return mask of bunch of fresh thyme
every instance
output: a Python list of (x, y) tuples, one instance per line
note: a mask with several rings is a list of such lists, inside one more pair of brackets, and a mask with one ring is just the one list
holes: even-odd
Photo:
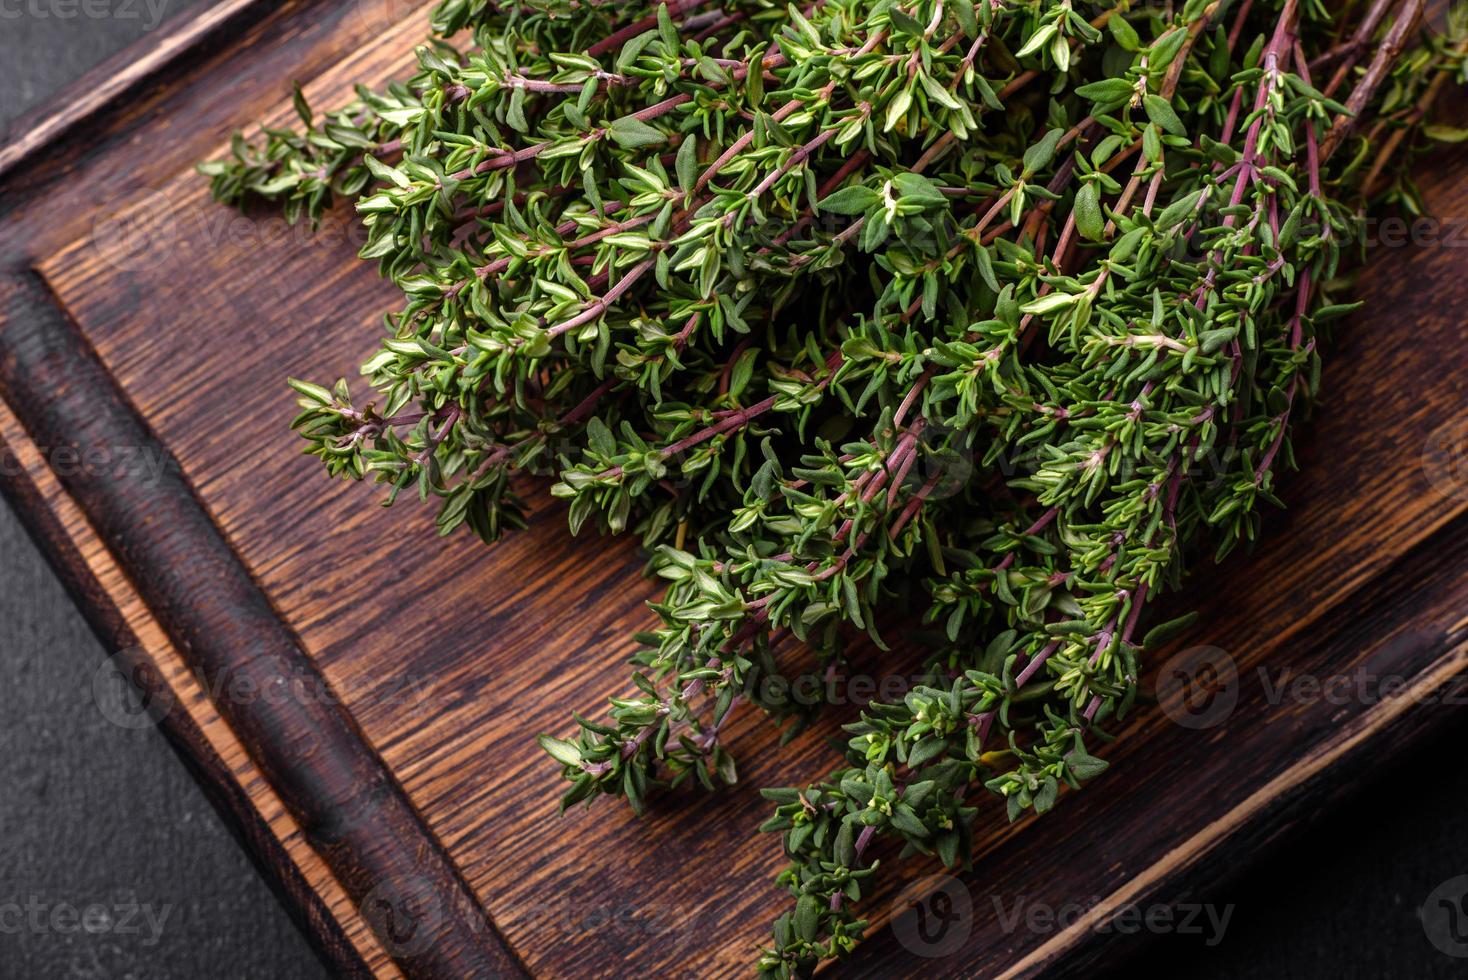
[(1431, 124), (1434, 101), (1465, 79), (1468, 21), (1462, 3), (1424, 29), (1425, 0), (1196, 0), (1080, 6), (1069, 0), (507, 0), (444, 0), (414, 77), (318, 119), (298, 97), (303, 129), (235, 140), (232, 158), (203, 166), (221, 200), (272, 199), (314, 221), (336, 196), (352, 197), (370, 235), (363, 250), (404, 292), (380, 351), (362, 367), (377, 397), (356, 408), (347, 387), (294, 382), (303, 410), (294, 423), (331, 472), (437, 498), (443, 533), (465, 524), (487, 540), (525, 521), (521, 474), (554, 474), (573, 526), (637, 532), (666, 588), (631, 681), (605, 722), (578, 718), (575, 739), (541, 738), (571, 784), (562, 804), (619, 794), (637, 808), (656, 781), (734, 781), (721, 730), (740, 701), (785, 719), (795, 712), (775, 692), (787, 636), (803, 644), (807, 672), (847, 667), (856, 635), (932, 623), (928, 681), (897, 703), (872, 702), (849, 731), (845, 765), (808, 789), (767, 789), (791, 865), (779, 878), (795, 898), (758, 965), (769, 976), (795, 976), (855, 945), (872, 844), (882, 834), (954, 867), (968, 860), (980, 789), (1002, 796), (1012, 820), (1105, 768), (1088, 750), (1136, 696), (1141, 654), (1178, 623), (1143, 628), (1148, 601), (1181, 579), (1185, 557), (1207, 540), (1220, 555), (1255, 535), (1279, 465), (1291, 461), (1289, 431), (1317, 389), (1321, 326), (1347, 310), (1342, 277), (1370, 201), (1419, 206), (1397, 160), (1465, 132)]

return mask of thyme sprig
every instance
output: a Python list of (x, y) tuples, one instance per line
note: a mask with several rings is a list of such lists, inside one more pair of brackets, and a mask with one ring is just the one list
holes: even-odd
[(577, 718), (575, 736), (540, 738), (569, 783), (563, 806), (611, 794), (639, 809), (658, 783), (736, 781), (726, 724), (746, 702), (799, 729), (815, 710), (777, 695), (784, 672), (894, 668), (884, 636), (923, 626), (927, 681), (894, 703), (872, 702), (849, 727), (844, 765), (805, 789), (767, 789), (790, 864), (779, 880), (795, 898), (758, 962), (768, 976), (802, 975), (856, 943), (877, 840), (965, 866), (984, 793), (1003, 798), (1009, 819), (1046, 810), (1106, 766), (1090, 753), (1134, 702), (1144, 654), (1184, 622), (1155, 624), (1147, 608), (1206, 543), (1218, 557), (1256, 537), (1281, 466), (1293, 465), (1290, 430), (1316, 396), (1326, 324), (1344, 314), (1368, 205), (1421, 206), (1401, 159), (1461, 133), (1434, 123), (1434, 104), (1464, 78), (1468, 22), (1462, 3), (1424, 32), (1425, 0), (1187, 0), (1165, 5), (1116, 2), (1086, 18), (1069, 0), (676, 0), (623, 3), (447, 0), (412, 77), (318, 118), (298, 94), (299, 131), (268, 130), (203, 168), (223, 201), (278, 200), (292, 219), (318, 220), (335, 198), (353, 199), (369, 235), (361, 252), (403, 291), (380, 350), (363, 365), (374, 399), (358, 408), (347, 386), (293, 381), (303, 409), (294, 424), (331, 473), (437, 499), (443, 534), (465, 524), (487, 541), (526, 522), (525, 476), (551, 476), (573, 527), (637, 533), (666, 589), (635, 657), (631, 695), (614, 697), (606, 720)]

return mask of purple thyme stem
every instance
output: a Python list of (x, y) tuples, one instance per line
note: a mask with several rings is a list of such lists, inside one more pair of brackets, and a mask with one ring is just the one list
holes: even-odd
[[(495, 155), (474, 166), (458, 171), (451, 175), (451, 180), (462, 181), (500, 169), (512, 168), (536, 158), (550, 148), (557, 141), (544, 141), (513, 151), (494, 147)], [(620, 120), (632, 120), (645, 123), (661, 117), (692, 101), (694, 95), (685, 93), (664, 100), (620, 118)], [(589, 141), (600, 140), (610, 133), (617, 120), (587, 132), (583, 137)], [(765, 56), (761, 68), (779, 68), (787, 62), (783, 54), (778, 52)], [(748, 73), (748, 67), (730, 73), (734, 81), (741, 81)], [(718, 89), (724, 87), (719, 83), (707, 83), (709, 88)]]
[(675, 456), (717, 435), (743, 426), (756, 417), (771, 409), (779, 397), (773, 395), (753, 405), (738, 410), (715, 424), (675, 442), (660, 452), (665, 456)]
[(1061, 646), (1061, 641), (1058, 639), (1053, 641), (1035, 655), (1022, 671), (1015, 678), (1016, 688), (1021, 688), (1031, 680), (1050, 657)]
[[(758, 403), (734, 412), (716, 424), (694, 433), (658, 451), (661, 457), (666, 458), (677, 455), (723, 433), (743, 427), (755, 418), (773, 408), (780, 396), (772, 395)], [(827, 357), (826, 367), (829, 373), (817, 385), (817, 390), (823, 390), (843, 361), (843, 356), (839, 350)], [(614, 479), (621, 476), (624, 468), (620, 465), (611, 467), (601, 472), (598, 477), (604, 479)]]
[(909, 500), (894, 522), (888, 536), (895, 541), (897, 535), (916, 515), (918, 511), (925, 503), (944, 475), (940, 467), (930, 477), (920, 489)]
[[(1015, 679), (1016, 689), (1024, 687), (1038, 672), (1051, 655), (1059, 649), (1062, 641), (1058, 639), (1053, 641), (1035, 655)], [(979, 738), (981, 742), (987, 737), (997, 714), (997, 709), (991, 709), (970, 717), (970, 724), (979, 729)]]
[[(1255, 473), (1254, 483), (1257, 488), (1269, 472), (1285, 438), (1294, 400), (1300, 385), (1298, 375), (1288, 391), (1286, 406), (1277, 419), (1278, 431)], [(1290, 343), (1292, 351), (1299, 351), (1303, 339), (1303, 323), (1313, 291), (1313, 278), (1311, 270), (1305, 269), (1299, 275), (1296, 309), (1290, 324)], [(1314, 127), (1306, 123), (1307, 163), (1311, 195), (1321, 197), (1321, 156)], [(1306, 86), (1311, 84), (1310, 70), (1303, 57), (1303, 51), (1296, 41), (1296, 58), (1300, 65), (1299, 72)]]
[[(1415, 31), (1424, 11), (1424, 0), (1405, 0), (1391, 29), (1379, 47), (1375, 56), (1362, 78), (1345, 103), (1347, 112), (1337, 119), (1328, 133), (1321, 149), (1322, 158), (1328, 160), (1354, 129), (1356, 121), (1394, 66), (1409, 36)], [(1342, 70), (1348, 69), (1350, 65), (1343, 65)]]
[[(657, 726), (656, 724), (648, 724), (638, 731), (634, 737), (623, 742), (621, 752), (623, 758), (630, 758), (634, 756), (650, 736)], [(666, 714), (666, 709), (659, 709), (659, 718)]]
[[(624, 758), (631, 758), (646, 741), (658, 726), (655, 722), (644, 727), (632, 738), (622, 742), (622, 754)], [(677, 700), (686, 703), (701, 693), (705, 685), (703, 677), (692, 681), (676, 696)], [(665, 701), (657, 708), (657, 715), (659, 719), (667, 716), (672, 710), (670, 701)], [(705, 669), (718, 669), (721, 665), (720, 657), (716, 656), (706, 662)]]
[(752, 199), (759, 198), (771, 188), (782, 177), (798, 166), (813, 153), (836, 135), (837, 130), (833, 128), (825, 130), (819, 135), (799, 148), (779, 167), (774, 170), (756, 187), (747, 195)]
[[(752, 128), (738, 138), (702, 173), (695, 183), (694, 192), (701, 191), (720, 171), (726, 164), (746, 148), (754, 138), (756, 132)], [(777, 109), (772, 118), (778, 123), (804, 106), (804, 100), (794, 99)], [(876, 32), (857, 54), (864, 54), (881, 42), (886, 33), (885, 28)], [(824, 88), (818, 97), (818, 101), (827, 98), (834, 89), (834, 82)], [(781, 55), (779, 64), (770, 64), (766, 58), (766, 67), (777, 67), (785, 61)]]
[(974, 717), (974, 721), (977, 722), (978, 736), (981, 745), (987, 738), (997, 715), (996, 710), (990, 710)]
[[(1370, 40), (1375, 31), (1397, 0), (1374, 0), (1373, 5), (1361, 22), (1350, 40), (1337, 45), (1310, 63), (1311, 68), (1319, 68), (1332, 63), (1338, 59), (1360, 51)], [(1340, 83), (1333, 80), (1333, 84), (1324, 91), (1328, 96)], [(1348, 65), (1339, 72), (1342, 80), (1349, 70)]]
[(455, 402), (449, 407), (443, 425), (437, 434), (433, 434), (430, 430), (425, 447), (415, 460), (420, 465), (427, 465), (436, 450), (447, 437), (462, 416), (462, 408)]
[(1141, 612), (1146, 602), (1148, 591), (1148, 583), (1142, 582), (1138, 587), (1130, 614), (1122, 634), (1123, 643), (1129, 643), (1139, 621)]
[[(565, 250), (569, 252), (596, 242), (612, 234), (650, 222), (654, 217), (650, 215), (614, 223), (581, 239), (564, 244)], [(506, 270), (513, 259), (508, 256), (497, 259), (475, 269), (475, 275), (482, 280)], [(564, 222), (555, 228), (555, 234), (562, 238), (576, 230), (578, 223), (573, 219)], [(470, 280), (466, 279), (455, 283), (444, 292), (446, 297), (454, 297), (467, 286)], [(620, 202), (612, 201), (605, 204), (600, 214), (609, 215), (621, 209), (624, 205)]]
[[(604, 54), (617, 49), (633, 38), (657, 26), (658, 21), (657, 12), (655, 12), (625, 26), (589, 47), (586, 52), (590, 57), (597, 58)], [(676, 19), (684, 14), (705, 4), (709, 0), (667, 0), (663, 5), (667, 7), (669, 14)]]
[(360, 433), (370, 429), (373, 436), (390, 427), (394, 428), (414, 424), (428, 416), (428, 412), (411, 412), (403, 413), (387, 418), (368, 421), (362, 412), (354, 409), (347, 408), (340, 411), (341, 416), (358, 425)]
[(684, 33), (696, 32), (691, 40), (699, 44), (730, 26), (748, 19), (748, 12), (744, 11), (726, 15), (717, 9), (689, 18), (682, 26)]
[[(1048, 510), (1028, 528), (1021, 532), (1021, 536), (1027, 537), (1037, 534), (1051, 523), (1058, 515), (1059, 507), (1054, 505)], [(1016, 552), (1011, 551), (1001, 562), (988, 571), (992, 574), (997, 575), (1011, 567), (1015, 560)], [(989, 588), (992, 583), (986, 582), (981, 585), (981, 591)]]
[(581, 313), (569, 320), (550, 328), (547, 332), (549, 336), (556, 337), (582, 326), (594, 320), (634, 285), (647, 272), (652, 269), (656, 262), (655, 258), (649, 258), (634, 267), (614, 286), (599, 299), (593, 302)]
[(889, 508), (894, 506), (911, 468), (915, 463), (919, 455), (914, 445), (909, 445), (905, 453), (900, 456), (896, 452), (893, 457), (897, 459), (896, 468), (887, 497), (887, 504)]
[(614, 376), (606, 379), (573, 409), (562, 416), (556, 425), (563, 427), (578, 422), (592, 411), (600, 400), (613, 386), (617, 380)]
[[(754, 140), (755, 132), (752, 127), (732, 143), (700, 176), (696, 181), (693, 189), (695, 193), (701, 192), (726, 164), (746, 148)], [(804, 103), (800, 100), (792, 100), (775, 111), (772, 117), (776, 122), (780, 122), (791, 114), (803, 107)]]
[[(577, 423), (592, 411), (603, 397), (610, 391), (617, 381), (616, 377), (608, 377), (581, 402), (574, 408), (555, 421), (556, 428), (562, 428)], [(539, 431), (514, 444), (500, 446), (475, 467), (476, 471), (486, 466), (492, 466), (504, 461), (517, 449), (525, 446), (536, 440), (546, 439), (545, 431)]]
[[(1237, 177), (1228, 205), (1230, 212), (1225, 216), (1223, 227), (1227, 231), (1235, 226), (1238, 216), (1236, 209), (1242, 202), (1246, 188), (1259, 180), (1261, 171), (1258, 145), (1266, 117), (1273, 117), (1268, 95), (1281, 83), (1282, 74), (1294, 47), (1294, 27), (1299, 14), (1297, 0), (1288, 0), (1279, 17), (1262, 61), (1263, 72), (1256, 95), (1253, 122), (1250, 127), (1239, 162), (1224, 174), (1225, 178), (1236, 170)], [(1201, 311), (1215, 286), (1219, 270), (1218, 257), (1225, 247), (1220, 243), (1208, 256), (1208, 272), (1197, 290), (1195, 305)], [(1235, 112), (1231, 111), (1227, 129), (1232, 128)], [(1251, 223), (1259, 219), (1257, 210)], [(1236, 355), (1235, 370), (1239, 366)]]
[(734, 710), (744, 699), (742, 695), (736, 695), (730, 702), (728, 707), (720, 718), (716, 719), (714, 725), (708, 730), (698, 735), (694, 740), (705, 754), (714, 746), (721, 731), (728, 723), (734, 714)]
[[(556, 83), (529, 77), (519, 73), (506, 75), (501, 81), (504, 86), (510, 88), (522, 88), (530, 92), (551, 94), (555, 93), (572, 94), (580, 93), (584, 87), (584, 83)], [(630, 84), (630, 79), (623, 75), (598, 70), (590, 75), (609, 87)]]
[[(1180, 494), (1184, 475), (1177, 465), (1178, 457), (1174, 456), (1169, 465), (1169, 493), (1165, 503), (1162, 524), (1168, 527), (1176, 541), (1176, 507)], [(1144, 581), (1137, 588), (1128, 620), (1122, 635), (1123, 642), (1130, 642), (1147, 598), (1148, 586)], [(1082, 715), (1088, 722), (1092, 721), (1104, 699), (1099, 694), (1093, 696)], [(1102, 649), (1099, 645), (1090, 662), (1094, 664), (1101, 654)], [(1189, 452), (1196, 447), (1198, 440), (1196, 436), (1189, 446)], [(1116, 621), (1113, 619), (1112, 625), (1107, 627), (1108, 631), (1114, 627)]]
[[(868, 825), (863, 827), (856, 841), (854, 851), (854, 862), (858, 863), (876, 833), (876, 825)], [(842, 908), (844, 901), (844, 893), (839, 891), (831, 897), (830, 905), (831, 911), (838, 911)]]
[(1083, 712), (1083, 716), (1087, 722), (1092, 722), (1096, 713), (1104, 700), (1100, 694), (1094, 695)]

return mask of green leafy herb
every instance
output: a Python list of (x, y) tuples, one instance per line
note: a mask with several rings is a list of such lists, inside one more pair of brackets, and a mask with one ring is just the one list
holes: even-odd
[(861, 0), (581, 3), (574, 0), (446, 0), (413, 78), (321, 115), (295, 95), (303, 131), (267, 131), (202, 168), (222, 201), (267, 198), (314, 222), (336, 198), (352, 199), (369, 235), (361, 252), (403, 291), (382, 347), (361, 369), (373, 393), (360, 408), (347, 386), (297, 382), (299, 431), (330, 473), (436, 499), (443, 533), (465, 525), (488, 541), (525, 522), (525, 476), (549, 475), (574, 528), (637, 533), (666, 589), (608, 718), (576, 719), (574, 736), (540, 738), (569, 783), (563, 807), (609, 794), (639, 808), (659, 784), (734, 782), (725, 723), (746, 702), (797, 729), (813, 712), (779, 696), (780, 664), (881, 673), (885, 637), (924, 624), (929, 681), (850, 724), (843, 765), (806, 788), (768, 788), (790, 867), (779, 878), (795, 899), (757, 963), (766, 976), (799, 976), (858, 942), (876, 837), (965, 866), (985, 792), (1003, 798), (1008, 818), (1046, 810), (1107, 766), (1090, 753), (1133, 703), (1145, 650), (1187, 623), (1149, 624), (1148, 602), (1181, 581), (1185, 556), (1251, 542), (1291, 453), (1290, 430), (1317, 392), (1322, 324), (1351, 308), (1347, 276), (1370, 203), (1421, 208), (1401, 159), (1464, 134), (1433, 116), (1435, 101), (1465, 79), (1463, 6), (1423, 32), (1424, 0), (1115, 3), (1088, 20), (1067, 0)]

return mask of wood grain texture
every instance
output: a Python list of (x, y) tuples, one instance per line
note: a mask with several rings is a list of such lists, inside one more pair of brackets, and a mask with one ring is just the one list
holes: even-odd
[[(558, 778), (532, 741), (537, 731), (565, 732), (571, 710), (594, 714), (625, 685), (630, 632), (649, 623), (639, 559), (627, 543), (570, 538), (561, 508), (540, 502), (529, 531), (488, 550), (464, 537), (435, 539), (430, 512), (405, 504), (385, 513), (365, 488), (327, 483), (286, 432), (293, 405), (282, 378), (348, 376), (372, 349), (394, 292), (355, 258), (350, 216), (340, 212), (316, 235), (285, 229), (265, 213), (242, 218), (211, 203), (191, 164), (218, 151), (230, 127), (289, 115), (282, 78), (301, 77), (313, 102), (336, 102), (352, 83), (400, 75), (420, 24), (380, 20), (382, 9), (327, 3), (284, 7), (242, 36), (238, 47), (204, 54), (163, 92), (106, 124), (89, 155), (66, 143), (53, 151), (69, 180), (18, 167), (5, 190), (16, 202), (0, 259), (37, 268), (128, 401), (177, 461), (199, 504), (380, 757), (518, 959), (537, 977), (742, 976), (783, 897), (772, 886), (779, 845), (755, 832), (766, 811), (757, 786), (810, 780), (836, 761), (824, 742), (842, 715), (780, 751), (769, 727), (741, 715), (731, 740), (741, 761), (742, 786), (716, 798), (676, 795), (640, 821), (615, 805), (554, 817)], [(1205, 643), (1228, 650), (1240, 673), (1239, 708), (1218, 728), (1195, 732), (1146, 709), (1129, 720), (1106, 777), (1041, 821), (1007, 828), (993, 806), (975, 871), (961, 879), (975, 909), (966, 944), (944, 960), (921, 960), (888, 929), (873, 936), (847, 970), (860, 975), (1031, 975), (1047, 968), (1085, 969), (1118, 934), (1079, 927), (1048, 934), (1003, 931), (993, 901), (1086, 902), (1103, 917), (1120, 903), (1171, 899), (1216, 879), (1350, 783), (1353, 771), (1407, 745), (1452, 710), (1425, 697), (1464, 669), (1464, 492), (1429, 481), (1422, 459), (1435, 431), (1463, 414), (1468, 249), (1376, 249), (1366, 290), (1371, 315), (1353, 319), (1331, 351), (1325, 385), (1328, 408), (1297, 447), (1305, 471), (1284, 481), (1290, 510), (1275, 517), (1257, 554), (1202, 571), (1182, 600), (1202, 606), (1200, 626), (1173, 649)], [(1422, 680), (1415, 695), (1372, 703), (1269, 704), (1258, 667), (1345, 676), (1358, 667)], [(1428, 198), (1442, 215), (1468, 215), (1468, 168), (1451, 159), (1429, 173)], [(917, 865), (888, 881), (866, 906), (879, 924), (909, 905), (899, 888), (934, 869)], [(167, 199), (173, 219), (147, 221)]]

